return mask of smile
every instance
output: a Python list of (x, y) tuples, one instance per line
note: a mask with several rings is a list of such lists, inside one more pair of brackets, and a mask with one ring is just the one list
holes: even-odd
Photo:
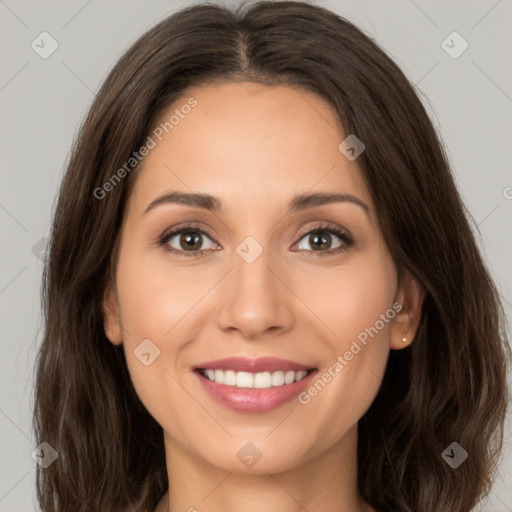
[(296, 398), (311, 382), (318, 369), (291, 361), (269, 357), (254, 359), (249, 359), (245, 357), (233, 357), (224, 359), (202, 363), (195, 367), (193, 373), (197, 376), (202, 387), (214, 401), (236, 412), (251, 413), (261, 413), (273, 410)]
[(273, 387), (278, 387), (287, 385), (300, 381), (305, 378), (308, 372), (304, 370), (298, 371), (282, 371), (253, 373), (242, 371), (236, 372), (233, 370), (207, 369), (205, 370), (199, 370), (201, 374), (211, 381), (216, 383), (240, 388), (267, 389)]

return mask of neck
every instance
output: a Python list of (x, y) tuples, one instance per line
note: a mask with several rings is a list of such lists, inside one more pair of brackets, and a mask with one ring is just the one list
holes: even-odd
[(164, 495), (155, 512), (174, 512), (179, 510), (209, 512), (237, 512), (241, 510), (248, 512), (267, 512), (271, 510), (285, 510), (289, 512), (302, 512), (306, 510), (321, 510), (325, 512), (369, 512), (373, 510), (361, 499), (357, 489), (357, 424), (327, 452), (316, 456), (290, 469), (272, 474), (263, 470), (250, 474), (221, 469), (185, 450), (166, 434), (164, 435), (169, 486), (169, 492)]

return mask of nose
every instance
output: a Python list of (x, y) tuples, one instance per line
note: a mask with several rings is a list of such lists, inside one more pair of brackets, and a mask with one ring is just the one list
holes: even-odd
[(293, 305), (294, 295), (286, 285), (286, 277), (278, 264), (271, 261), (268, 252), (264, 250), (256, 260), (250, 263), (235, 253), (233, 259), (234, 268), (229, 273), (223, 281), (217, 313), (217, 323), (222, 330), (238, 332), (240, 336), (250, 340), (262, 339), (277, 335), (290, 329), (293, 323)]

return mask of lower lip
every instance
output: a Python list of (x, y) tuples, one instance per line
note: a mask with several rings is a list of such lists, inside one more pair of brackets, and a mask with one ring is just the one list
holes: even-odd
[(195, 372), (204, 388), (220, 403), (237, 412), (247, 412), (260, 413), (270, 411), (275, 409), (297, 397), (309, 384), (317, 370), (312, 370), (302, 380), (291, 384), (262, 389), (246, 388), (240, 388), (233, 386), (229, 386), (217, 383), (210, 380), (197, 371)]

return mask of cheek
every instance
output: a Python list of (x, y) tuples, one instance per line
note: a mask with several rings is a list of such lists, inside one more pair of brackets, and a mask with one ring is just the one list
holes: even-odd
[(308, 303), (329, 330), (318, 347), (318, 353), (322, 355), (318, 377), (300, 398), (299, 402), (311, 411), (317, 417), (323, 419), (319, 423), (325, 430), (322, 434), (327, 442), (332, 442), (362, 417), (373, 401), (380, 386), (389, 354), (390, 325), (396, 313), (392, 307), (396, 292), (396, 273), (392, 260), (383, 253), (366, 258), (354, 259), (354, 264), (345, 266), (337, 271), (330, 270), (329, 277), (317, 281), (323, 283), (322, 287), (309, 287)]
[(129, 343), (139, 343), (145, 338), (155, 339), (162, 343), (165, 339), (167, 346), (172, 339), (173, 329), (198, 301), (208, 288), (204, 281), (197, 279), (197, 272), (185, 272), (171, 269), (163, 256), (153, 249), (147, 252), (139, 251), (126, 252), (123, 257), (119, 259), (117, 276), (119, 293), (122, 305), (122, 315), (124, 325), (129, 334)]
[(389, 355), (390, 337), (390, 326), (395, 313), (392, 307), (396, 291), (394, 266), (386, 263), (385, 258), (381, 258), (379, 262), (359, 268), (355, 268), (345, 277), (344, 286), (338, 289), (331, 288), (330, 303), (337, 306), (331, 308), (331, 316), (336, 334), (332, 349), (343, 357), (345, 378), (353, 381), (353, 389), (362, 399), (365, 394), (372, 396), (376, 393)]
[(384, 254), (353, 259), (349, 264), (335, 268), (320, 268), (302, 274), (307, 277), (299, 277), (295, 288), (305, 304), (313, 311), (330, 333), (330, 338), (338, 350), (342, 350), (350, 340), (357, 338), (360, 334), (364, 339), (364, 333), (378, 322), (377, 328), (384, 335), (379, 338), (387, 337), (390, 324), (379, 321), (381, 315), (389, 311), (391, 318), (393, 313), (391, 309), (396, 292), (396, 272), (392, 263)]
[[(135, 251), (125, 251), (118, 260), (117, 275), (118, 291), (121, 304), (121, 315), (124, 331), (123, 343), (128, 369), (137, 394), (146, 408), (157, 421), (161, 421), (162, 397), (166, 396), (169, 401), (166, 405), (179, 404), (183, 393), (179, 393), (179, 386), (173, 378), (176, 373), (175, 368), (179, 361), (180, 347), (174, 334), (180, 327), (180, 321), (197, 300), (197, 296), (182, 280), (176, 279), (150, 261), (146, 256)], [(162, 393), (154, 393), (158, 389)]]

